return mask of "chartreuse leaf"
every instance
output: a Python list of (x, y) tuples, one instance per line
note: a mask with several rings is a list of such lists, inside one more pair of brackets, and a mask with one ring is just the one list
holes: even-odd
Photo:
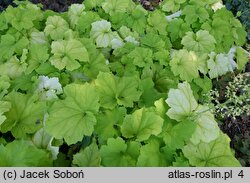
[(70, 20), (70, 24), (72, 28), (74, 28), (78, 22), (78, 19), (79, 21), (81, 15), (85, 13), (84, 12), (85, 6), (82, 4), (72, 4), (69, 9), (68, 12), (68, 16)]
[(126, 25), (127, 28), (128, 26), (126, 24), (127, 20), (129, 16), (130, 15), (126, 13), (116, 12), (118, 13), (114, 13), (114, 15), (110, 17), (110, 21), (112, 22), (112, 26), (116, 29), (118, 29), (123, 26)]
[(83, 149), (78, 153), (73, 156), (73, 164), (78, 166), (81, 167), (99, 167), (100, 165), (101, 159), (99, 150), (97, 145), (94, 141), (93, 143), (84, 149)]
[(200, 142), (201, 141), (205, 142), (209, 142), (217, 138), (219, 134), (219, 128), (216, 121), (215, 122), (214, 116), (210, 113), (208, 108), (204, 106), (199, 106), (194, 97), (191, 89), (189, 84), (186, 82), (178, 84), (178, 89), (170, 89), (167, 100), (166, 101), (170, 108), (167, 112), (167, 115), (172, 119), (185, 122), (186, 120), (190, 120), (197, 124), (197, 125), (193, 134), (190, 140), (194, 143), (196, 144)]
[(5, 145), (7, 144), (6, 140), (2, 137), (0, 139), (0, 144)]
[(148, 107), (152, 106), (156, 100), (158, 100), (161, 96), (161, 95), (154, 87), (154, 83), (151, 78), (147, 78), (142, 80), (141, 79), (140, 85), (140, 89), (142, 92), (142, 94), (140, 98), (139, 105), (139, 106), (143, 106)]
[(26, 37), (22, 35), (18, 32), (15, 31), (17, 30), (12, 30), (15, 32), (8, 34), (2, 35), (1, 38), (0, 46), (1, 48), (0, 57), (0, 61), (4, 61), (10, 58), (15, 53), (17, 53), (17, 55), (22, 55), (23, 51), (23, 49), (27, 49), (28, 45), (29, 45), (29, 41)]
[(233, 43), (233, 39), (231, 34), (230, 31), (231, 30), (230, 25), (228, 22), (220, 18), (215, 18), (217, 19), (213, 19), (209, 25), (209, 22), (205, 22), (202, 26), (202, 28), (210, 32), (210, 33), (215, 39), (217, 44), (216, 45), (216, 50), (218, 50), (218, 52), (225, 52), (231, 47)]
[(137, 161), (137, 158), (135, 158), (137, 155), (140, 148), (140, 145), (138, 144), (134, 144), (133, 142), (126, 144), (124, 140), (119, 137), (115, 139), (113, 138), (109, 138), (106, 145), (101, 146), (100, 153), (101, 153), (102, 165), (112, 167), (119, 167), (124, 166), (126, 167), (131, 166), (135, 166)]
[(109, 109), (114, 109), (117, 104), (116, 94), (117, 86), (117, 78), (111, 74), (109, 73), (100, 73), (95, 81), (95, 84), (100, 96), (100, 102), (101, 106), (102, 106)]
[(32, 139), (33, 144), (40, 149), (45, 149), (49, 151), (50, 151), (52, 159), (55, 160), (56, 160), (59, 153), (59, 147), (55, 146), (52, 146), (53, 137), (52, 137), (46, 132), (44, 128), (41, 128), (41, 129), (37, 131), (34, 135)]
[(16, 42), (15, 37), (10, 34), (5, 34), (7, 35), (3, 35), (1, 36), (0, 49), (1, 49), (0, 56), (0, 61), (2, 61), (11, 57), (13, 54), (15, 50), (15, 44)]
[(245, 52), (243, 48), (239, 47), (237, 47), (236, 50), (236, 57), (239, 71), (240, 70), (244, 70), (247, 62), (248, 62), (248, 56), (246, 52)]
[(90, 10), (94, 8), (96, 8), (100, 6), (101, 6), (101, 5), (103, 2), (103, 0), (86, 0), (83, 2), (86, 7), (86, 9)]
[(155, 112), (152, 112), (144, 108), (137, 110), (130, 115), (126, 116), (122, 125), (121, 128), (122, 135), (127, 138), (136, 138), (137, 141), (143, 141), (148, 139), (151, 135), (155, 135), (155, 136), (161, 133), (164, 120)]
[(89, 58), (89, 62), (85, 63), (84, 67), (83, 65), (83, 70), (86, 75), (91, 78), (96, 78), (100, 71), (101, 72), (108, 72), (109, 70), (109, 68), (107, 64), (106, 65), (106, 60), (103, 54), (97, 49), (95, 45), (92, 41), (88, 39), (83, 39), (85, 40), (82, 40), (83, 45), (84, 45), (88, 52)]
[(116, 127), (122, 124), (124, 118), (126, 114), (126, 109), (123, 107), (119, 107), (121, 108), (116, 108), (112, 110), (105, 110), (104, 112), (97, 115), (97, 123), (95, 127), (96, 133), (98, 134), (98, 138), (99, 138), (102, 140), (106, 140), (115, 136), (117, 136), (119, 135), (117, 129), (116, 131)]
[(182, 83), (179, 83), (178, 85), (178, 89), (170, 89), (169, 93), (168, 94), (168, 99), (167, 97), (166, 102), (170, 107), (171, 108), (167, 111), (167, 115), (172, 119), (174, 119), (178, 121), (181, 121), (193, 115), (194, 111), (197, 109), (198, 105), (193, 95), (190, 85), (186, 82)]
[(152, 49), (154, 50), (152, 51), (165, 50), (166, 44), (166, 43), (170, 43), (167, 46), (170, 47), (171, 45), (170, 41), (167, 39), (166, 38), (164, 42), (158, 34), (151, 33), (150, 33), (146, 34), (146, 35), (142, 37), (140, 41), (143, 46), (148, 47)]
[(140, 152), (140, 154), (138, 158), (137, 166), (140, 167), (162, 167), (167, 166), (167, 162), (165, 158), (165, 155), (161, 152), (160, 151), (160, 142), (155, 139), (153, 139), (147, 144), (141, 147)]
[(151, 13), (153, 14), (149, 14), (149, 16), (147, 20), (150, 26), (151, 26), (156, 30), (157, 30), (160, 35), (167, 35), (167, 31), (166, 30), (168, 25), (166, 20), (165, 17), (164, 13), (161, 12), (157, 10), (155, 10), (155, 11)]
[(193, 91), (193, 94), (196, 100), (199, 101), (197, 100), (203, 101), (204, 98), (206, 98), (206, 94), (211, 90), (212, 90), (212, 81), (209, 77), (205, 76), (203, 77), (205, 78), (198, 78), (194, 79), (192, 83), (190, 83), (191, 87)]
[(18, 55), (22, 55), (24, 52), (25, 49), (26, 51), (29, 45), (29, 41), (28, 38), (18, 33), (17, 32), (16, 37), (17, 37), (19, 38), (16, 38), (15, 51), (16, 54)]
[(188, 5), (183, 9), (183, 13), (185, 16), (185, 21), (189, 24), (191, 24), (197, 21), (199, 21), (199, 23), (202, 23), (209, 19), (209, 15), (207, 11), (204, 7), (196, 5)]
[(174, 42), (179, 39), (183, 37), (184, 36), (186, 32), (191, 31), (191, 29), (189, 25), (185, 22), (184, 21), (183, 19), (175, 19), (171, 21), (167, 27), (167, 30), (170, 34), (171, 41)]
[(58, 71), (58, 69), (57, 69), (53, 66), (49, 63), (51, 62), (46, 62), (42, 64), (35, 70), (37, 73), (37, 74), (42, 75), (48, 75), (52, 73), (54, 73)]
[(8, 111), (9, 111), (9, 110), (11, 107), (11, 103), (4, 101), (0, 101), (0, 127), (2, 123), (6, 120), (6, 116), (3, 114)]
[(131, 37), (135, 38), (136, 39), (140, 38), (139, 37), (139, 34), (136, 32), (132, 32), (131, 29), (129, 29), (126, 25), (125, 27), (124, 25), (120, 27), (118, 31), (120, 36), (121, 36), (122, 39), (124, 39), (130, 36)]
[(211, 51), (215, 49), (215, 45), (216, 41), (212, 35), (210, 35), (208, 31), (200, 30), (196, 33), (196, 34), (192, 32), (187, 32), (185, 36), (183, 38), (181, 42), (187, 50), (191, 51), (200, 52), (210, 53)]
[(16, 56), (12, 56), (8, 61), (8, 62), (3, 63), (5, 64), (0, 65), (0, 71), (1, 75), (5, 75), (12, 79), (15, 79), (21, 76), (25, 71), (27, 67), (27, 63), (25, 62), (20, 61)]
[(95, 40), (97, 47), (106, 47), (111, 46), (111, 42), (117, 35), (113, 32), (111, 30), (111, 23), (105, 20), (102, 20), (94, 22), (90, 25), (92, 26), (90, 33), (90, 36)]
[(191, 165), (199, 167), (236, 167), (241, 166), (237, 159), (234, 156), (231, 149), (229, 144), (230, 140), (228, 136), (222, 133), (220, 133), (219, 137), (211, 142), (207, 143), (202, 142), (196, 145), (190, 143), (183, 148), (183, 152), (185, 156), (186, 157), (187, 157)]
[(2, 11), (0, 18), (0, 31), (2, 31), (6, 29), (8, 29), (8, 22), (7, 24), (6, 20), (4, 16), (4, 14)]
[(129, 8), (133, 5), (135, 5), (130, 1), (132, 0), (106, 0), (102, 5), (102, 7), (106, 13), (107, 13), (111, 16), (116, 12), (127, 12)]
[(180, 9), (181, 4), (185, 3), (187, 1), (185, 0), (165, 0), (163, 1), (162, 10), (165, 11), (170, 12), (174, 12)]
[(77, 40), (72, 39), (67, 41), (65, 40), (56, 41), (52, 42), (51, 48), (52, 50), (50, 51), (54, 54), (53, 55), (50, 59), (51, 64), (53, 65), (60, 70), (64, 69), (65, 68), (70, 71), (72, 71), (80, 67), (82, 65), (78, 62), (87, 62), (89, 61), (89, 57), (88, 53), (86, 49), (81, 42)]
[(52, 16), (47, 17), (46, 26), (44, 30), (45, 34), (50, 36), (52, 38), (50, 39), (57, 40), (62, 39), (64, 37), (64, 33), (69, 30), (69, 26), (67, 22), (61, 17), (56, 15)]
[[(235, 17), (231, 11), (227, 11), (227, 9), (225, 8), (223, 8), (219, 10), (215, 12), (215, 13), (213, 16), (214, 19), (220, 19), (225, 21), (230, 27), (230, 32), (228, 33), (224, 32), (225, 35), (228, 35), (223, 38), (226, 38), (225, 43), (226, 43), (225, 45), (223, 44), (224, 47), (227, 43), (227, 40), (231, 40), (233, 44), (234, 41), (237, 46), (242, 46), (245, 44), (246, 40), (247, 33), (245, 30), (245, 29), (238, 19)], [(232, 47), (230, 46), (233, 46), (228, 44), (227, 46)], [(231, 39), (230, 38), (229, 36), (232, 36)]]
[(34, 76), (34, 73), (27, 75), (22, 75), (14, 80), (13, 81), (11, 84), (12, 84), (12, 89), (15, 90), (19, 90), (19, 89), (23, 91), (30, 92), (30, 91), (34, 91), (34, 87), (38, 87), (35, 85), (34, 86), (34, 81), (36, 80)]
[(127, 152), (133, 159), (137, 160), (140, 154), (141, 143), (134, 141), (129, 141), (127, 144)]
[(173, 166), (176, 167), (190, 167), (190, 165), (188, 161), (184, 156), (184, 155), (181, 154), (181, 156), (175, 157), (175, 161), (173, 162)]
[(206, 22), (202, 25), (202, 29), (208, 30), (212, 36), (216, 39), (217, 44), (216, 45), (216, 51), (219, 52), (228, 52), (228, 51), (232, 46), (236, 44), (236, 45), (241, 46), (245, 44), (246, 39), (245, 39), (247, 34), (243, 27), (237, 19), (233, 16), (232, 12), (229, 11), (225, 8), (224, 8), (217, 10), (213, 15), (212, 20)]
[(206, 76), (203, 78), (198, 78), (194, 79), (194, 83), (199, 87), (202, 89), (202, 93), (206, 93), (210, 91), (211, 89), (212, 91), (212, 80), (210, 79)]
[(185, 80), (190, 81), (194, 79), (199, 77), (198, 67), (199, 65), (197, 56), (195, 53), (195, 52), (190, 51), (190, 52), (185, 49), (183, 49), (174, 52), (171, 61), (170, 59), (170, 63), (171, 69), (175, 76), (177, 76), (179, 75), (182, 80)]
[(160, 99), (154, 102), (155, 110), (158, 115), (164, 119), (166, 119), (167, 115), (166, 114), (167, 110), (166, 110), (168, 107), (166, 103), (163, 98), (160, 98)]
[(153, 59), (159, 61), (160, 64), (166, 66), (168, 65), (170, 58), (169, 51), (167, 50), (160, 50), (162, 51), (155, 52), (153, 56)]
[(133, 51), (128, 54), (129, 59), (130, 58), (134, 65), (138, 66), (139, 67), (146, 67), (144, 66), (148, 65), (152, 64), (152, 54), (153, 54), (151, 49), (139, 47), (136, 47)]
[(91, 29), (91, 25), (92, 23), (101, 19), (97, 13), (92, 11), (88, 11), (86, 12), (85, 12), (80, 16), (78, 21), (76, 25), (76, 29), (77, 29), (79, 33), (83, 33), (89, 35), (89, 33)]
[(9, 77), (7, 76), (0, 76), (0, 101), (3, 97), (4, 95), (8, 93), (8, 89), (11, 85), (9, 79)]
[(184, 121), (175, 125), (166, 132), (165, 131), (163, 135), (163, 139), (167, 146), (172, 149), (178, 149), (183, 148), (183, 145), (184, 147), (186, 141), (187, 141), (191, 138), (193, 133), (195, 132), (197, 125), (197, 124), (192, 121)]
[(202, 6), (206, 7), (208, 5), (212, 5), (218, 2), (222, 3), (219, 1), (221, 0), (202, 0), (198, 1), (194, 0), (190, 0), (190, 4)]
[(46, 109), (45, 103), (37, 101), (37, 97), (29, 95), (16, 92), (11, 92), (11, 93), (7, 95), (4, 99), (6, 101), (10, 103), (11, 107), (9, 111), (5, 113), (6, 118), (7, 118), (2, 124), (0, 127), (2, 132), (5, 133), (9, 131), (11, 131), (14, 137), (19, 138), (23, 137), (28, 133), (33, 133), (37, 131), (41, 126), (41, 125), (36, 124), (36, 120), (42, 120), (45, 112), (45, 107)]
[(111, 109), (115, 108), (117, 105), (121, 105), (125, 107), (132, 107), (134, 102), (139, 100), (141, 93), (138, 89), (139, 85), (136, 77), (123, 77), (121, 78), (117, 77), (110, 73), (106, 73), (100, 72), (95, 82), (95, 84), (100, 96), (100, 102), (101, 106), (106, 108)]
[[(127, 58), (127, 54), (128, 54), (134, 50), (137, 46), (135, 44), (128, 42), (126, 42), (123, 46), (116, 49), (115, 49), (113, 53), (115, 57), (120, 58)], [(128, 62), (131, 63), (131, 61), (132, 60), (128, 59)], [(122, 59), (122, 63), (124, 63), (124, 62)], [(115, 63), (111, 63), (109, 64), (113, 64)]]
[(48, 41), (47, 37), (46, 37), (44, 32), (43, 32), (34, 31), (30, 33), (30, 42), (33, 44), (46, 44)]
[(67, 97), (63, 100), (56, 101), (53, 105), (49, 113), (49, 117), (46, 123), (45, 130), (51, 135), (56, 138), (60, 139), (64, 138), (68, 144), (73, 144), (82, 139), (84, 135), (88, 135), (88, 136), (92, 134), (94, 130), (94, 126), (96, 123), (96, 119), (95, 115), (98, 111), (99, 107), (99, 98), (97, 93), (92, 85), (86, 83), (85, 85), (79, 84), (73, 84), (67, 85), (64, 89), (64, 93)]
[(48, 51), (48, 47), (44, 45), (38, 44), (32, 44), (29, 50), (28, 63), (28, 67), (26, 71), (27, 73), (31, 73), (31, 72), (39, 67), (41, 63), (42, 63), (46, 62), (49, 57)]
[(11, 6), (9, 6), (5, 14), (5, 18), (7, 22), (11, 24), (14, 28), (20, 31), (23, 29), (31, 29), (33, 27), (33, 23), (32, 21), (36, 19), (36, 14), (32, 14), (32, 12), (26, 9), (21, 6), (17, 7), (19, 8), (15, 8)]
[(0, 163), (0, 167), (41, 167), (52, 166), (52, 161), (49, 157), (49, 153), (43, 150), (39, 149), (32, 145), (31, 146), (29, 142), (23, 141), (18, 141), (16, 140), (10, 143), (9, 143), (5, 146), (4, 147), (1, 143), (0, 146), (0, 158), (1, 156)]
[(194, 120), (197, 125), (196, 129), (192, 136), (190, 140), (193, 144), (198, 144), (200, 141), (207, 142), (207, 143), (213, 141), (211, 140), (215, 140), (219, 135), (219, 132), (220, 130), (217, 123), (214, 118), (214, 115), (210, 112), (208, 107), (200, 106), (199, 105), (195, 112), (197, 115)]
[(145, 16), (147, 12), (143, 11), (145, 10), (141, 8), (136, 7), (138, 8), (133, 9), (133, 10), (129, 16), (123, 18), (126, 18), (124, 23), (123, 22), (123, 26), (125, 24), (127, 27), (132, 28), (132, 30), (139, 33), (140, 34), (144, 34), (145, 28), (146, 30), (147, 21), (147, 17)]
[(168, 92), (170, 88), (176, 88), (179, 82), (179, 78), (174, 76), (174, 75), (171, 71), (170, 67), (166, 67), (158, 70), (157, 71), (155, 74), (155, 81), (154, 79), (155, 84), (155, 88), (162, 93), (166, 93)]

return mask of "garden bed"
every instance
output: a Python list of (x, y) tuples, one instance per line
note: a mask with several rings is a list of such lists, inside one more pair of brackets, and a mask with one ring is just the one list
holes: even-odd
[[(245, 45), (247, 34), (239, 21), (228, 11), (224, 8), (214, 6), (215, 0), (207, 2), (198, 1), (139, 1), (145, 9), (129, 0), (99, 1), (84, 0), (84, 4), (69, 5), (81, 1), (44, 1), (40, 0), (33, 3), (43, 3), (43, 10), (50, 9), (61, 13), (42, 11), (39, 6), (25, 2), (20, 3), (17, 8), (10, 7), (0, 15), (1, 50), (0, 57), (0, 157), (0, 166), (241, 166), (249, 166), (249, 90), (248, 57)], [(24, 152), (19, 156), (12, 156), (17, 150)], [(229, 147), (235, 148), (235, 153)], [(194, 10), (199, 12), (194, 15)], [(210, 151), (209, 157), (206, 152)]]

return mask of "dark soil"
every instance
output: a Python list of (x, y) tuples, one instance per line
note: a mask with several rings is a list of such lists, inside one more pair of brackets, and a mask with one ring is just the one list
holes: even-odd
[[(57, 12), (64, 12), (68, 10), (68, 8), (71, 4), (75, 4), (78, 3), (78, 4), (83, 2), (83, 0), (29, 0), (33, 3), (36, 4), (41, 3), (43, 6), (43, 10), (51, 10)], [(15, 7), (17, 5), (14, 2), (14, 0), (0, 0), (0, 12), (1, 12), (7, 8), (10, 5)]]
[[(80, 4), (85, 0), (30, 0), (32, 3), (37, 4), (39, 3), (43, 5), (43, 10), (51, 10), (57, 12), (63, 12), (67, 11), (69, 6), (72, 4)], [(158, 6), (161, 1), (162, 0), (132, 0), (139, 3), (147, 10), (152, 11)], [(6, 9), (9, 5), (16, 6), (13, 2), (15, 0), (0, 0), (0, 12)]]
[(243, 140), (243, 141), (248, 139), (250, 134), (250, 116), (248, 115), (242, 115), (244, 116), (240, 116), (235, 119), (231, 118), (233, 117), (228, 117), (223, 120), (225, 120), (221, 126), (222, 131), (223, 131), (228, 134), (231, 139), (231, 146), (234, 147), (235, 147), (235, 138), (236, 136)]
[[(222, 131), (227, 134), (230, 138), (231, 139), (230, 146), (234, 149), (236, 158), (241, 162), (242, 166), (250, 167), (250, 116), (246, 114), (242, 115), (235, 118), (231, 117), (233, 116), (228, 116), (223, 119), (221, 119), (219, 125)], [(232, 81), (235, 76), (234, 72), (233, 74), (228, 74), (218, 79), (213, 81), (214, 88), (218, 90), (220, 95), (219, 99), (220, 103), (224, 103), (226, 100), (225, 95), (226, 87), (230, 81)], [(249, 61), (246, 67), (245, 73), (246, 72), (250, 72), (250, 61)]]
[(246, 66), (246, 72), (250, 72), (250, 57), (249, 60)]
[(147, 10), (152, 11), (158, 6), (161, 1), (162, 0), (132, 0), (139, 3)]
[(0, 0), (0, 12), (1, 12), (6, 9), (9, 5), (13, 6), (17, 6), (12, 2), (15, 0)]
[[(249, 150), (250, 143), (249, 139), (250, 139), (249, 133), (250, 127), (250, 116), (248, 115), (244, 115), (234, 119), (231, 117), (225, 118), (223, 123), (224, 124), (220, 126), (221, 130), (229, 136), (231, 140), (231, 144), (230, 142), (231, 148), (233, 148), (235, 151), (235, 155), (237, 159), (241, 161), (242, 166), (250, 167), (250, 148)], [(246, 145), (247, 147), (247, 149), (243, 149), (245, 148)]]
[(84, 1), (82, 0), (30, 0), (31, 2), (36, 4), (41, 3), (43, 5), (43, 9), (46, 10), (50, 10), (58, 12), (63, 12), (67, 11), (69, 6), (72, 4), (78, 4), (76, 3), (80, 4)]

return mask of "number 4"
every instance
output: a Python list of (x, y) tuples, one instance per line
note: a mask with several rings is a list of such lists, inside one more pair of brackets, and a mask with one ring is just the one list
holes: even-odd
[(243, 170), (241, 170), (238, 174), (239, 177), (243, 178), (244, 177)]

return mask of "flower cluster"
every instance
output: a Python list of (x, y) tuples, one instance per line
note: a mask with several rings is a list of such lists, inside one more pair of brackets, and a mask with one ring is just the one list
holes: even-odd
[(52, 100), (50, 99), (55, 99), (57, 98), (57, 94), (61, 94), (62, 92), (62, 88), (60, 82), (59, 84), (59, 79), (55, 77), (50, 78), (46, 76), (39, 76), (39, 81), (38, 92), (41, 92), (41, 98), (43, 99)]
[(213, 90), (208, 94), (211, 101), (213, 101), (214, 105), (214, 109), (217, 114), (222, 118), (231, 117), (235, 119), (237, 117), (243, 115), (250, 115), (250, 73), (246, 73), (242, 74), (238, 74), (232, 81), (228, 83), (228, 86), (226, 86), (225, 96), (225, 101), (223, 102), (219, 101), (220, 95), (218, 90)]

